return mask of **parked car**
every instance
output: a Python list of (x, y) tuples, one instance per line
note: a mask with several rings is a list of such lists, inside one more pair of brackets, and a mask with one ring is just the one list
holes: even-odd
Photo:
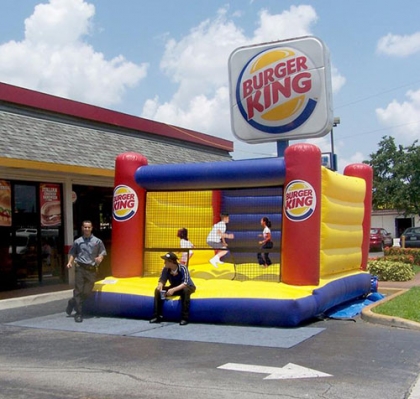
[[(36, 247), (37, 234), (37, 230), (29, 229), (20, 229), (16, 231), (16, 237), (15, 241), (16, 249), (16, 255), (26, 255), (31, 247)], [(12, 247), (10, 244), (9, 250), (9, 254), (12, 254)]]
[(393, 239), (391, 235), (392, 234), (388, 232), (383, 228), (376, 228), (374, 227), (370, 229), (370, 251), (376, 250), (378, 251), (382, 251), (386, 247), (392, 247), (393, 245)]
[(420, 248), (420, 227), (410, 227), (405, 230), (402, 234), (400, 238), (400, 244), (402, 247), (402, 242), (404, 236), (405, 238), (405, 247), (408, 248)]

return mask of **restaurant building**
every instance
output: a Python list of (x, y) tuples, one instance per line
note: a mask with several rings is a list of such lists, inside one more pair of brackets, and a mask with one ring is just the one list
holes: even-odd
[(5, 290), (50, 284), (73, 283), (74, 275), (65, 268), (68, 250), (75, 237), (80, 235), (82, 220), (90, 219), (94, 226), (94, 234), (104, 241), (109, 254), (101, 265), (100, 278), (110, 274), (112, 214), (112, 203), (114, 180), (114, 163), (117, 155), (126, 152), (136, 152), (146, 157), (149, 164), (185, 163), (227, 161), (232, 160), (233, 142), (190, 130), (18, 87), (0, 82), (0, 136), (1, 140), (0, 167), (0, 290)]

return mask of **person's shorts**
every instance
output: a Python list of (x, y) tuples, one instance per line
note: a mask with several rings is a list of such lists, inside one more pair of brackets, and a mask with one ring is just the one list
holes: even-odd
[(214, 242), (208, 241), (207, 244), (211, 247), (215, 249), (226, 249), (226, 246), (221, 242)]

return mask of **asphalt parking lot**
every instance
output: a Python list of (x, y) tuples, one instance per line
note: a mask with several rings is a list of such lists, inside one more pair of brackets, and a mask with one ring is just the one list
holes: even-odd
[(1, 343), (0, 348), (0, 398), (54, 398), (113, 399), (185, 397), (217, 398), (347, 398), (413, 399), (420, 397), (411, 390), (419, 374), (420, 332), (371, 324), (358, 317), (348, 320), (314, 320), (298, 328), (280, 329), (231, 326), (197, 325), (180, 326), (174, 323), (165, 323), (157, 327), (143, 320), (115, 319), (92, 317), (76, 324), (64, 311), (67, 300), (61, 299), (45, 303), (0, 310)]

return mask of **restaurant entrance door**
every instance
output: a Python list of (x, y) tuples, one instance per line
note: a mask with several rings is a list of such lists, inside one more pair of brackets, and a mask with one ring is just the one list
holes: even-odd
[(99, 238), (104, 242), (108, 254), (104, 259), (99, 269), (98, 278), (101, 279), (111, 275), (111, 240), (112, 218), (112, 210), (113, 188), (109, 187), (102, 187), (78, 185), (73, 185), (73, 222), (74, 238), (78, 237), (82, 234), (81, 227), (84, 220), (90, 220), (93, 225), (93, 234)]

